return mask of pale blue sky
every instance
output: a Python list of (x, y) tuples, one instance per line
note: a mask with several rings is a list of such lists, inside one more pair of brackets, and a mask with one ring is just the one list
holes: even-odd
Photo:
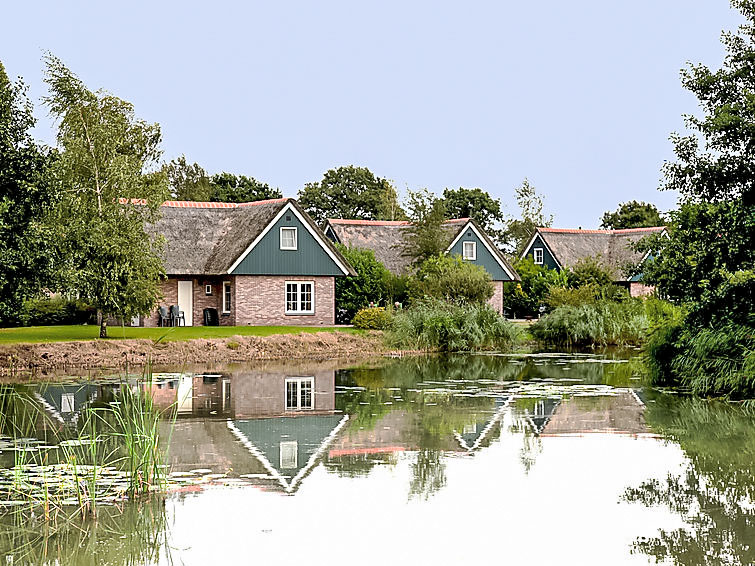
[[(377, 174), (394, 180), (398, 188), (482, 187), (501, 199), (509, 213), (517, 212), (512, 190), (526, 176), (546, 197), (546, 209), (555, 215), (555, 226), (596, 228), (602, 213), (629, 199), (652, 201), (664, 210), (674, 207), (676, 195), (657, 192), (662, 162), (672, 157), (669, 133), (683, 129), (682, 113), (696, 112), (696, 100), (680, 86), (679, 71), (687, 60), (717, 66), (723, 58), (720, 30), (734, 28), (741, 19), (725, 0), (560, 0), (476, 2), (222, 2), (38, 2), (27, 0), (3, 4), (0, 56), (10, 76), (23, 76), (36, 103), (43, 94), (41, 54), (50, 49), (92, 88), (102, 87), (134, 104), (138, 117), (161, 123), (166, 160), (184, 153), (211, 173), (223, 171), (249, 175), (281, 188), (286, 196), (293, 196), (305, 182), (319, 180), (326, 169), (345, 164), (365, 165)], [(55, 130), (38, 103), (38, 139), (52, 143)]]

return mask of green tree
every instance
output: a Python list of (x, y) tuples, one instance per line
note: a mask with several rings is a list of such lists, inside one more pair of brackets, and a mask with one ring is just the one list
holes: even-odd
[(661, 226), (665, 224), (659, 211), (655, 205), (648, 203), (633, 200), (628, 202), (620, 204), (618, 209), (614, 212), (605, 212), (602, 217), (601, 228), (613, 230), (648, 227)]
[(443, 193), (443, 199), (447, 214), (449, 218), (472, 218), (495, 240), (501, 240), (502, 232), (497, 227), (504, 219), (500, 201), (491, 197), (489, 193), (479, 188), (469, 189), (461, 187), (457, 189), (446, 188)]
[(482, 266), (463, 261), (460, 257), (443, 254), (428, 258), (420, 265), (416, 274), (409, 282), (409, 294), (412, 299), (421, 299), (428, 297), (454, 302), (473, 303), (486, 303), (493, 295), (494, 291), (490, 275)]
[(45, 287), (51, 287), (57, 273), (58, 257), (52, 225), (49, 220), (60, 195), (57, 185), (53, 181), (51, 170), (54, 154), (36, 144), (29, 133), (35, 122), (23, 82), (12, 84), (0, 62), (0, 323), (18, 323), (24, 300), (37, 294)]
[(525, 178), (520, 186), (515, 189), (517, 203), (520, 209), (520, 218), (509, 220), (504, 230), (502, 237), (506, 246), (513, 251), (515, 257), (519, 257), (530, 240), (538, 227), (551, 227), (553, 220), (553, 216), (544, 214), (544, 205), (543, 198), (537, 192), (534, 186)]
[(547, 298), (552, 288), (559, 287), (566, 287), (568, 283), (567, 272), (554, 270), (535, 264), (532, 258), (525, 258), (515, 262), (514, 267), (521, 278), (521, 282), (515, 282), (505, 283), (506, 303), (514, 318), (528, 317), (539, 315), (540, 307), (547, 305)]
[(307, 183), (298, 195), (298, 200), (302, 207), (319, 223), (323, 223), (329, 218), (376, 220), (403, 220), (407, 216), (399, 205), (396, 189), (389, 180), (377, 177), (367, 168), (349, 165), (327, 171), (320, 182)]
[(426, 189), (416, 191), (409, 191), (407, 203), (411, 225), (407, 230), (402, 255), (412, 259), (412, 263), (416, 266), (430, 258), (444, 253), (450, 243), (450, 234), (444, 229), (443, 225), (447, 217), (444, 201), (436, 197)]
[(167, 180), (163, 172), (154, 172), (160, 156), (159, 143), (161, 138), (159, 126), (136, 119), (131, 104), (103, 91), (93, 92), (57, 58), (49, 54), (45, 58), (45, 80), (50, 90), (44, 101), (59, 122), (57, 140), (61, 152), (57, 172), (64, 188), (60, 211), (63, 239), (74, 266), (72, 286), (101, 313), (100, 337), (107, 337), (107, 315), (116, 315), (126, 318), (151, 311), (159, 297), (159, 280), (164, 274), (159, 239), (153, 239), (145, 231), (145, 224), (158, 218), (160, 205), (168, 195)]
[(163, 170), (168, 179), (172, 196), (178, 200), (197, 201), (206, 202), (211, 200), (214, 188), (204, 169), (196, 163), (188, 164), (184, 155), (182, 155), (164, 166)]
[(335, 293), (338, 322), (342, 324), (350, 322), (358, 310), (372, 303), (379, 305), (389, 299), (389, 291), (388, 287), (391, 274), (381, 262), (375, 258), (374, 251), (336, 244), (337, 248), (356, 271), (357, 277), (340, 277), (336, 279)]
[(212, 190), (211, 201), (218, 202), (230, 202), (234, 203), (251, 202), (263, 200), (282, 198), (282, 192), (277, 188), (272, 188), (267, 184), (250, 177), (223, 172), (223, 173), (213, 175), (211, 179)]

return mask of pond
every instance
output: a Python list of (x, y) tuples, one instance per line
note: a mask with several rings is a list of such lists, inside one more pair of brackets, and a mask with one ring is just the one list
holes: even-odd
[[(48, 383), (7, 383), (0, 387), (0, 552), (9, 564), (290, 564), (294, 563), (443, 564), (506, 562), (536, 564), (755, 564), (755, 420), (743, 408), (659, 392), (643, 386), (641, 363), (630, 354), (542, 354), (524, 355), (469, 355), (372, 360), (348, 363), (336, 361), (154, 369), (150, 376), (101, 374), (75, 379), (52, 375)], [(122, 444), (144, 433), (152, 425), (161, 445), (150, 445), (151, 463), (132, 475)], [(134, 398), (145, 404), (138, 434), (121, 423)], [(135, 480), (145, 486), (152, 469), (156, 478), (139, 496), (131, 490)], [(118, 433), (106, 439), (104, 424), (95, 430), (92, 414)], [(81, 511), (91, 494), (91, 512)]]

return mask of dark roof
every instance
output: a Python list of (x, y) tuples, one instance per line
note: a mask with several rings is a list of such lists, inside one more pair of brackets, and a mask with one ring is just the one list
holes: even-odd
[[(412, 259), (404, 254), (404, 245), (411, 223), (407, 221), (380, 221), (337, 219), (329, 219), (326, 226), (326, 230), (331, 230), (339, 242), (350, 247), (373, 250), (377, 259), (383, 263), (390, 272), (399, 275), (407, 273), (410, 269)], [(443, 225), (448, 234), (448, 244), (471, 222), (475, 223), (468, 218), (461, 218), (447, 220)], [(494, 254), (503, 262), (506, 267), (518, 281), (518, 276), (502, 253), (482, 229), (474, 224)]]
[(310, 218), (293, 199), (282, 198), (246, 203), (229, 203), (178, 201), (166, 201), (161, 208), (162, 216), (154, 225), (147, 227), (150, 232), (163, 235), (165, 242), (163, 254), (165, 273), (172, 275), (224, 275), (285, 206), (289, 203), (294, 206), (327, 247), (347, 269), (350, 274), (354, 274), (352, 268)]
[[(547, 228), (537, 228), (538, 232), (558, 263), (565, 268), (574, 266), (580, 259), (589, 258), (594, 258), (604, 267), (613, 273), (617, 277), (622, 276), (628, 267), (637, 265), (643, 260), (643, 254), (635, 251), (632, 246), (645, 236), (665, 231), (665, 226), (617, 230), (582, 230)], [(525, 254), (530, 250), (526, 249)]]

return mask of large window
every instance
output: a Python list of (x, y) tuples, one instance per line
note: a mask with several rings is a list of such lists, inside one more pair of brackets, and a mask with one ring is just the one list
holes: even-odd
[(308, 282), (288, 281), (285, 285), (285, 310), (286, 314), (314, 314), (314, 282)]
[(231, 282), (226, 280), (223, 284), (223, 291), (222, 312), (227, 314), (231, 312)]
[(542, 265), (543, 263), (543, 248), (534, 248), (533, 252), (534, 262), (534, 263), (538, 265)]
[(297, 227), (280, 227), (280, 250), (297, 250)]
[(464, 241), (463, 244), (463, 260), (476, 260), (476, 242), (472, 241)]
[(314, 378), (310, 377), (299, 377), (295, 378), (287, 378), (285, 381), (285, 406), (286, 410), (302, 410), (313, 409), (313, 390)]

